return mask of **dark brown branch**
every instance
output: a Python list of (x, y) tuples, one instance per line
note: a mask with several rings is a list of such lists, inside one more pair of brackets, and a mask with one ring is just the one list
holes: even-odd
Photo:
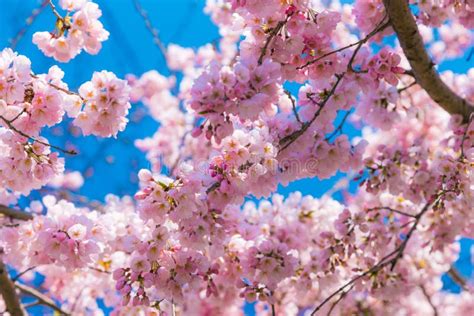
[(391, 23), (396, 33), (402, 48), (409, 62), (418, 84), (427, 92), (429, 96), (445, 110), (452, 114), (460, 114), (466, 122), (474, 110), (474, 106), (467, 101), (456, 94), (441, 80), (439, 75), (435, 68), (433, 63), (426, 50), (415, 20), (409, 8), (408, 1), (402, 0), (383, 0), (384, 4)]
[(18, 220), (29, 220), (33, 219), (33, 215), (20, 210), (18, 210), (8, 207), (4, 205), (0, 205), (0, 214), (1, 214), (7, 217)]
[(398, 91), (398, 93), (400, 93), (407, 90), (412, 87), (416, 85), (417, 83), (418, 82), (414, 81), (413, 82), (404, 87), (400, 88), (396, 91)]
[(266, 54), (268, 48), (273, 39), (280, 31), (287, 22), (289, 17), (289, 15), (285, 20), (281, 21), (278, 22), (276, 26), (272, 29), (269, 35), (266, 39), (265, 43), (261, 50), (261, 53), (258, 60), (258, 64), (261, 65)]
[(6, 306), (6, 310), (12, 315), (18, 316), (27, 315), (25, 310), (21, 304), (20, 300), (15, 290), (15, 286), (13, 282), (12, 282), (10, 278), (5, 264), (0, 259), (0, 293), (2, 296)]
[(25, 274), (28, 272), (33, 270), (37, 268), (36, 266), (31, 266), (33, 267), (30, 267), (24, 270), (19, 273), (14, 277), (12, 278), (12, 282), (16, 282), (18, 280)]
[(370, 38), (374, 36), (378, 33), (386, 28), (389, 24), (385, 20), (385, 16), (378, 26), (363, 39), (351, 46), (357, 45), (347, 65), (346, 71), (340, 74), (335, 74), (337, 79), (330, 90), (327, 94), (322, 102), (316, 102), (309, 97), (315, 104), (319, 106), (318, 110), (314, 114), (310, 121), (303, 123), (300, 129), (295, 131), (289, 135), (282, 138), (279, 142), (280, 148), (279, 150), (280, 152), (286, 149), (302, 135), (303, 135), (313, 122), (317, 119), (324, 107), (335, 92), (337, 87), (347, 72), (353, 72), (353, 63), (360, 49)]
[(311, 125), (319, 116), (324, 107), (330, 99), (335, 92), (336, 88), (344, 77), (345, 73), (339, 75), (336, 74), (337, 79), (330, 90), (327, 95), (324, 99), (319, 105), (318, 109), (313, 116), (310, 121), (303, 123), (301, 129), (297, 130), (289, 135), (281, 139), (279, 143), (281, 147), (280, 152), (284, 151), (287, 148), (294, 142), (302, 135), (306, 132), (306, 131)]
[(327, 136), (325, 140), (328, 141), (329, 141), (335, 136), (339, 133), (343, 134), (342, 133), (343, 128), (347, 119), (352, 112), (352, 108), (345, 113), (345, 114), (342, 120), (341, 121), (332, 133), (328, 136)]
[(465, 280), (454, 266), (452, 266), (448, 271), (447, 273), (450, 278), (465, 291), (469, 291), (467, 284), (467, 281)]
[(370, 274), (373, 274), (379, 271), (386, 266), (391, 263), (392, 260), (387, 260), (397, 253), (398, 248), (387, 255), (379, 261), (376, 265), (357, 276), (352, 279), (340, 287), (329, 296), (325, 299), (312, 311), (311, 316), (315, 315), (320, 309), (334, 297), (340, 293), (341, 293), (347, 288), (352, 286), (356, 282), (360, 279)]
[(340, 296), (331, 306), (327, 314), (327, 316), (330, 316), (332, 312), (339, 302), (341, 302), (353, 288), (354, 286), (352, 285), (348, 290), (343, 292)]
[[(368, 35), (356, 42), (347, 45), (335, 50), (331, 51), (320, 56), (314, 59), (309, 61), (301, 66), (297, 67), (297, 69), (302, 69), (323, 59), (334, 54), (345, 50), (352, 47), (357, 46), (356, 50), (358, 51), (364, 43), (365, 44), (372, 37), (376, 35), (378, 33), (382, 31), (389, 26), (389, 23), (385, 21), (385, 17), (384, 17), (379, 25), (376, 26), (373, 31), (371, 31)], [(350, 64), (351, 65), (355, 57), (356, 53), (352, 55), (352, 56)]]
[(31, 296), (37, 299), (38, 300), (38, 304), (43, 305), (49, 307), (60, 314), (61, 315), (70, 315), (70, 314), (61, 309), (52, 299), (35, 289), (26, 285), (18, 283), (14, 284), (20, 291), (26, 295)]
[(404, 251), (412, 235), (417, 228), (418, 225), (423, 215), (430, 209), (431, 205), (435, 204), (441, 195), (438, 195), (437, 199), (432, 203), (426, 203), (426, 204), (420, 212), (416, 215), (415, 220), (409, 231), (405, 237), (405, 238), (400, 246), (399, 246), (397, 254), (393, 259), (391, 263), (391, 267), (390, 270), (394, 269), (398, 261), (402, 256), (403, 258)]
[(284, 90), (285, 94), (287, 95), (290, 100), (292, 104), (292, 109), (294, 114), (297, 121), (302, 125), (303, 123), (300, 118), (296, 108), (296, 101), (288, 90)]

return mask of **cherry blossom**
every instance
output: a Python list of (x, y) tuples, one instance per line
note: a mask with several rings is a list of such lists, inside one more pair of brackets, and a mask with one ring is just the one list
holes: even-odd
[(100, 51), (103, 41), (107, 40), (109, 36), (109, 32), (105, 30), (99, 19), (102, 13), (97, 4), (87, 0), (82, 1), (59, 1), (60, 7), (68, 13), (65, 17), (60, 16), (53, 5), (51, 5), (54, 12), (57, 18), (55, 32), (36, 32), (33, 36), (33, 42), (46, 56), (51, 57), (60, 62), (67, 62), (75, 57), (84, 49), (87, 53), (95, 55)]
[(76, 126), (80, 127), (84, 135), (92, 134), (102, 137), (116, 136), (119, 131), (123, 131), (128, 121), (126, 117), (131, 106), (129, 102), (129, 88), (126, 81), (118, 79), (113, 73), (105, 71), (93, 73), (92, 80), (85, 83), (79, 88), (79, 94), (85, 101), (84, 107), (77, 113), (72, 114)]
[[(108, 71), (97, 71), (74, 92), (65, 81), (66, 76), (59, 66), (51, 66), (46, 74), (33, 74), (30, 59), (7, 48), (0, 52), (0, 264), (9, 266), (1, 271), (0, 312), (29, 308), (22, 298), (27, 293), (58, 313), (80, 315), (103, 315), (103, 304), (115, 315), (242, 315), (245, 304), (254, 303), (256, 315), (346, 314), (470, 315), (473, 307), (472, 284), (456, 270), (461, 238), (474, 238), (474, 114), (474, 69), (460, 75), (449, 70), (439, 74), (427, 52), (438, 62), (463, 55), (472, 41), (471, 20), (474, 11), (470, 1), (430, 1), (403, 3), (405, 27), (412, 27), (409, 39), (396, 20), (402, 14), (382, 0), (358, 0), (351, 4), (321, 1), (208, 0), (204, 9), (218, 28), (220, 40), (194, 48), (162, 43), (159, 34), (138, 2), (134, 3), (165, 60), (165, 69), (127, 75), (125, 81)], [(80, 195), (88, 175), (68, 168), (69, 155), (82, 154), (80, 144), (56, 145), (53, 128), (71, 123), (67, 133), (118, 139), (130, 120), (140, 128), (141, 115), (150, 115), (157, 127), (150, 136), (128, 142), (143, 152), (149, 165), (132, 173), (138, 187), (132, 196), (107, 195), (103, 201), (94, 202)], [(57, 17), (55, 33), (35, 32), (33, 42), (47, 55), (65, 63), (83, 51), (96, 55), (109, 34), (99, 21), (101, 10), (91, 1), (60, 0), (58, 5), (67, 13), (63, 18), (51, 1), (47, 3)], [(340, 180), (319, 197), (293, 192), (284, 196), (277, 192), (299, 180), (336, 180)], [(460, 295), (443, 291), (443, 280), (447, 275), (461, 287)], [(351, 124), (359, 133), (346, 132)], [(133, 117), (127, 118), (133, 102)]]

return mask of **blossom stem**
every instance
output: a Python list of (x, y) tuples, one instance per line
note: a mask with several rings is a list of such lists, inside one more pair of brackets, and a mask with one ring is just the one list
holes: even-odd
[(53, 0), (49, 0), (48, 3), (51, 8), (51, 9), (53, 13), (56, 17), (59, 20), (64, 21), (64, 19), (59, 13), (56, 8), (56, 7), (52, 1)]

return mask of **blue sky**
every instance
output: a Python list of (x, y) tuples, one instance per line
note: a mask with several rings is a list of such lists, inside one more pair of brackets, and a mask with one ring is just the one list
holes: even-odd
[[(105, 42), (100, 53), (94, 56), (83, 53), (67, 64), (59, 64), (66, 73), (65, 80), (73, 90), (82, 83), (90, 79), (93, 71), (104, 70), (114, 71), (120, 78), (129, 73), (139, 75), (148, 70), (155, 69), (165, 74), (164, 61), (149, 32), (145, 27), (143, 20), (133, 6), (133, 0), (96, 0), (103, 12), (101, 20), (110, 34), (109, 40)], [(158, 126), (152, 119), (146, 118), (138, 124), (130, 123), (125, 132), (119, 134), (118, 139), (107, 139), (101, 140), (94, 137), (72, 138), (64, 125), (49, 132), (53, 143), (61, 145), (72, 143), (81, 149), (80, 155), (66, 159), (66, 168), (83, 172), (90, 171), (90, 167), (94, 168), (93, 174), (88, 178), (79, 193), (93, 199), (102, 200), (107, 193), (134, 195), (137, 187), (136, 174), (139, 169), (150, 167), (144, 155), (133, 146), (133, 139), (151, 136)], [(164, 43), (176, 43), (183, 46), (196, 48), (218, 38), (217, 29), (202, 11), (204, 4), (204, 0), (140, 0), (150, 19), (158, 30)], [(8, 46), (10, 41), (25, 24), (25, 19), (30, 16), (33, 9), (39, 6), (41, 0), (2, 0), (2, 10), (0, 10), (0, 44), (2, 48)], [(34, 31), (52, 30), (55, 19), (49, 8), (45, 8), (17, 46), (17, 51), (31, 58), (33, 70), (37, 73), (46, 72), (49, 67), (58, 63), (46, 57), (30, 42)], [(286, 195), (291, 191), (300, 190), (304, 194), (320, 196), (337, 181), (337, 177), (326, 181), (307, 179), (299, 181), (286, 188), (280, 188), (279, 192)], [(457, 267), (465, 276), (472, 273), (469, 250), (472, 241), (464, 241), (460, 260)], [(450, 69), (456, 72), (465, 72), (469, 67), (473, 67), (473, 61), (469, 62), (464, 58), (439, 65), (441, 70)], [(454, 291), (460, 290), (446, 277), (445, 288)], [(355, 136), (359, 132), (351, 126), (344, 130)], [(141, 105), (134, 105), (133, 112)]]

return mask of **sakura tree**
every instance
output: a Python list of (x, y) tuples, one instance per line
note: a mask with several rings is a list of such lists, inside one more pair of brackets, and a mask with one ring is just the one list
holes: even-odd
[[(45, 73), (33, 73), (30, 59), (6, 46), (0, 55), (0, 311), (6, 315), (22, 315), (44, 313), (67, 315), (244, 315), (244, 305), (255, 302), (256, 315), (471, 315), (474, 308), (474, 287), (452, 266), (459, 256), (459, 239), (474, 237), (474, 68), (463, 74), (438, 71), (438, 65), (468, 53), (473, 44), (474, 6), (473, 0), (359, 0), (345, 5), (337, 1), (303, 0), (207, 0), (205, 10), (219, 30), (220, 38), (199, 48), (187, 48), (164, 42), (139, 0), (132, 1), (139, 15), (167, 65), (164, 71), (153, 70), (120, 78), (111, 71), (97, 69), (77, 90), (69, 87), (62, 66), (82, 54), (98, 54), (111, 33), (104, 25), (100, 6), (91, 0), (43, 0), (28, 21), (29, 26), (39, 14), (50, 16), (51, 28), (33, 34), (32, 43), (55, 64)], [(141, 122), (128, 114), (139, 107), (158, 124), (154, 135), (131, 142), (146, 155), (150, 168), (138, 171), (139, 189), (134, 196), (108, 195), (102, 203), (90, 203), (86, 197), (78, 198), (72, 192), (83, 185), (85, 174), (64, 168), (70, 158), (82, 155), (79, 134), (118, 141), (130, 121)], [(327, 179), (343, 173), (343, 179), (320, 198), (295, 192), (286, 197), (277, 194), (279, 185), (287, 186), (302, 178)], [(69, 146), (57, 144), (51, 132), (59, 125), (70, 125)], [(442, 291), (442, 277), (447, 274), (463, 289), (459, 295)], [(353, 137), (344, 131), (349, 124), (361, 129), (361, 136)], [(343, 190), (345, 199), (334, 200), (332, 193)], [(24, 30), (12, 42), (13, 48), (24, 36)]]

